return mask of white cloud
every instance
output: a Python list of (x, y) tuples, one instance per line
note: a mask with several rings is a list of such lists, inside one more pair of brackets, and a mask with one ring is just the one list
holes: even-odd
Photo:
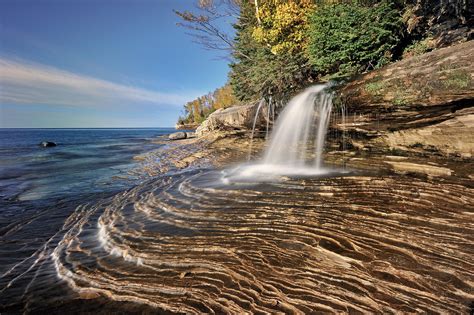
[(74, 106), (88, 106), (145, 104), (169, 105), (180, 106), (196, 97), (200, 93), (188, 93), (184, 94), (170, 93), (164, 93), (116, 83), (70, 72), (41, 64), (0, 58), (0, 103), (19, 104), (40, 104)]

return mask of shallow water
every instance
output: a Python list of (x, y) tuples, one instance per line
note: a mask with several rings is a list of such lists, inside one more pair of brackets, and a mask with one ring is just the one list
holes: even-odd
[[(37, 268), (43, 265), (63, 234), (62, 229), (66, 219), (74, 212), (77, 206), (86, 202), (98, 202), (109, 196), (138, 184), (147, 178), (142, 172), (133, 172), (140, 165), (132, 158), (138, 154), (156, 149), (160, 146), (151, 142), (158, 136), (169, 133), (172, 129), (0, 129), (0, 313), (4, 305), (26, 302), (19, 292), (26, 289), (30, 280), (40, 273)], [(58, 147), (42, 148), (38, 144), (44, 140), (57, 142)]]

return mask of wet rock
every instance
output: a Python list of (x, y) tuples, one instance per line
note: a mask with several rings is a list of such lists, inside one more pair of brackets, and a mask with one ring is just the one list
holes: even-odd
[(79, 293), (80, 298), (86, 300), (95, 299), (100, 297), (101, 296), (99, 292), (92, 290), (81, 290)]
[(187, 137), (187, 133), (185, 132), (175, 132), (177, 133), (173, 133), (168, 136), (168, 139), (171, 140), (177, 140), (186, 139)]
[(192, 272), (188, 271), (184, 271), (186, 272), (182, 272), (179, 276), (180, 279), (182, 279), (186, 277), (188, 277), (192, 275)]
[(421, 164), (406, 162), (401, 162), (387, 161), (386, 163), (392, 166), (395, 172), (403, 174), (409, 173), (413, 173), (424, 174), (430, 176), (451, 176), (453, 171), (448, 168), (429, 165), (425, 164)]
[(42, 147), (54, 147), (58, 145), (54, 142), (46, 141), (44, 141), (39, 144)]

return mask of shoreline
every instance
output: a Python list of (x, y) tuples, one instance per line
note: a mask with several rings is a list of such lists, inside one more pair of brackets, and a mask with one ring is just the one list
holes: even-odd
[[(222, 185), (220, 170), (247, 161), (249, 133), (233, 132), (209, 134), (201, 138), (168, 141), (166, 134), (153, 140), (160, 148), (134, 156), (138, 165), (135, 171), (144, 170), (150, 178), (100, 202), (85, 206), (72, 220), (70, 230), (55, 251), (56, 272), (60, 273), (63, 301), (32, 302), (34, 311), (54, 310), (58, 312), (109, 312), (116, 311), (143, 312), (177, 312), (182, 309), (193, 310), (194, 305), (179, 296), (192, 297), (199, 292), (191, 283), (202, 286), (217, 285), (219, 290), (233, 292), (228, 285), (246, 275), (237, 275), (241, 269), (252, 275), (243, 286), (250, 289), (268, 281), (279, 287), (280, 292), (287, 290), (304, 290), (308, 296), (316, 297), (322, 292), (303, 279), (293, 283), (295, 277), (303, 273), (311, 277), (323, 276), (319, 281), (325, 282), (324, 273), (331, 272), (333, 277), (347, 281), (346, 274), (385, 286), (384, 294), (388, 294), (390, 283), (411, 290), (410, 278), (412, 274), (424, 279), (417, 266), (427, 257), (412, 258), (420, 254), (404, 244), (404, 235), (410, 235), (410, 240), (430, 251), (439, 251), (436, 243), (441, 224), (447, 220), (457, 225), (455, 235), (457, 239), (469, 228), (458, 222), (469, 212), (458, 207), (468, 207), (474, 185), (470, 174), (472, 162), (450, 161), (440, 158), (423, 164), (423, 158), (359, 152), (329, 150), (324, 157), (328, 166), (341, 167), (343, 160), (348, 169), (357, 170), (351, 174), (308, 178), (282, 178), (282, 182), (246, 186)], [(269, 310), (296, 310), (300, 305), (283, 293), (277, 294), (269, 289), (270, 302), (266, 303), (263, 295), (255, 294), (252, 301)], [(450, 309), (466, 310), (465, 297), (443, 293), (443, 301), (432, 306), (443, 311), (448, 302)], [(367, 220), (375, 224), (387, 243), (395, 245), (363, 249), (360, 243), (378, 242), (380, 235), (360, 236), (371, 231), (366, 225)], [(81, 268), (82, 254), (102, 268), (102, 260), (112, 260), (107, 270), (95, 273), (93, 267)], [(459, 255), (445, 253), (444, 261), (457, 271), (463, 268), (458, 256), (465, 255), (465, 248)], [(363, 306), (378, 311), (390, 299), (368, 293), (377, 303)], [(258, 158), (265, 146), (265, 138), (255, 138), (253, 145)], [(430, 294), (442, 292), (438, 284), (437, 269), (431, 271), (435, 277)], [(335, 294), (345, 294), (346, 287), (328, 282)], [(470, 276), (458, 274), (457, 279), (463, 291)], [(195, 300), (211, 310), (217, 305), (207, 303), (208, 299), (196, 296)], [(274, 268), (282, 273), (277, 280), (265, 272), (266, 268)], [(126, 275), (131, 265), (136, 270), (133, 277), (119, 276), (109, 278), (108, 274)], [(265, 266), (253, 265), (253, 257), (265, 257)], [(14, 312), (23, 309), (23, 305), (10, 305), (2, 310)], [(222, 273), (214, 267), (224, 268), (229, 279), (221, 283)], [(143, 285), (156, 294), (133, 289)], [(226, 300), (219, 294), (203, 289), (204, 293)], [(438, 256), (430, 254), (429, 259), (434, 267)], [(413, 310), (414, 302), (405, 302), (404, 308)], [(239, 304), (227, 310), (244, 310), (245, 306)], [(367, 287), (355, 281), (355, 285), (364, 293)], [(380, 271), (392, 278), (378, 279)], [(229, 301), (238, 297), (226, 292)], [(395, 225), (398, 232), (385, 231)], [(175, 292), (176, 297), (167, 297), (167, 292)], [(442, 202), (441, 208), (429, 206)], [(157, 304), (154, 299), (166, 299)], [(263, 250), (271, 244), (271, 251)], [(131, 295), (119, 287), (132, 291)], [(157, 271), (158, 278), (151, 281)]]
[[(474, 187), (474, 158), (461, 159), (438, 156), (432, 156), (427, 163), (424, 154), (408, 154), (408, 152), (368, 152), (356, 150), (348, 150), (344, 151), (331, 149), (329, 145), (324, 155), (325, 164), (329, 167), (345, 167), (361, 171), (378, 171), (389, 174), (429, 178), (439, 177), (451, 182), (458, 181), (468, 187)], [(154, 159), (160, 174), (175, 170), (183, 170), (187, 168), (205, 167), (224, 168), (246, 163), (248, 158), (250, 142), (249, 131), (237, 131), (233, 132), (211, 132), (202, 137), (190, 139), (176, 140), (167, 140), (156, 142), (160, 144), (166, 143), (163, 147), (145, 157), (141, 155), (134, 157), (138, 159), (148, 160)], [(267, 140), (263, 138), (254, 138), (251, 162), (256, 162), (262, 154)], [(151, 175), (157, 175), (156, 171)]]

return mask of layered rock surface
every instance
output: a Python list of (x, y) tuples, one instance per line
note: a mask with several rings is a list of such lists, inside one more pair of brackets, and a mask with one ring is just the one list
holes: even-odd
[[(183, 313), (190, 314), (213, 313), (237, 314), (248, 313), (282, 313), (291, 314), (320, 313), (335, 314), (346, 313), (423, 314), (427, 313), (452, 314), (467, 313), (473, 297), (473, 234), (472, 217), (473, 191), (467, 187), (438, 180), (428, 181), (402, 176), (356, 176), (325, 178), (290, 179), (263, 186), (220, 185), (222, 172), (197, 170), (161, 178), (153, 185), (145, 184), (118, 195), (109, 202), (86, 209), (87, 219), (77, 221), (54, 252), (55, 266), (59, 277), (67, 282), (82, 299), (95, 295), (107, 297), (111, 302), (128, 302), (150, 306), (157, 313)], [(100, 239), (89, 236), (100, 234)]]
[(369, 151), (400, 150), (414, 153), (433, 154), (451, 157), (471, 158), (474, 152), (474, 70), (474, 41), (464, 43), (432, 52), (419, 56), (415, 56), (361, 76), (340, 88), (338, 101), (345, 105), (352, 114), (343, 125), (339, 120), (335, 125), (335, 129), (346, 130), (352, 134), (351, 142), (354, 147)]

